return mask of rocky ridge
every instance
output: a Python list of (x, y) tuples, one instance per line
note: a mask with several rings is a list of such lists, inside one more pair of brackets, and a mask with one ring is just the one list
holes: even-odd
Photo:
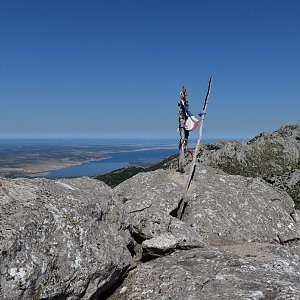
[[(294, 209), (294, 203), (287, 193), (274, 187), (262, 180), (227, 174), (219, 170), (204, 165), (196, 171), (189, 195), (189, 201), (181, 222), (173, 217), (179, 198), (177, 194), (178, 185), (186, 175), (180, 175), (172, 170), (158, 171), (140, 174), (126, 181), (114, 190), (133, 214), (131, 218), (136, 239), (140, 242), (142, 264), (138, 264), (110, 298), (111, 300), (122, 299), (299, 299), (300, 293), (298, 283), (300, 279), (300, 220), (299, 212)], [(134, 187), (141, 185), (141, 196)], [(166, 191), (171, 197), (165, 197)], [(175, 227), (177, 235), (173, 234)], [(181, 245), (182, 240), (187, 244)]]
[(300, 208), (300, 130), (300, 124), (287, 125), (272, 133), (263, 133), (247, 142), (243, 142), (225, 141), (217, 143), (214, 147), (204, 147), (200, 159), (201, 162), (208, 163), (212, 166), (220, 168), (226, 172), (232, 174), (237, 174), (250, 177), (254, 177), (259, 176), (270, 183), (287, 191), (293, 198), (298, 208)]
[[(275, 186), (286, 191), (293, 199), (297, 208), (300, 209), (300, 124), (284, 125), (275, 132), (269, 133), (262, 133), (248, 141), (222, 141), (215, 144), (202, 144), (199, 158), (199, 162), (218, 168), (229, 174), (235, 175), (239, 175), (247, 177), (259, 177)], [(165, 162), (162, 168), (172, 168), (177, 169), (177, 158), (173, 158)]]

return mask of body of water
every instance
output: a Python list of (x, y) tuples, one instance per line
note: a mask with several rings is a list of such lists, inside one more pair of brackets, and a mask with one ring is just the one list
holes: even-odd
[(178, 149), (158, 149), (154, 150), (144, 150), (128, 152), (107, 153), (109, 158), (97, 161), (92, 161), (88, 163), (84, 163), (80, 165), (69, 167), (50, 172), (47, 176), (49, 178), (74, 177), (81, 176), (93, 176), (99, 174), (104, 174), (117, 169), (132, 165), (140, 166), (141, 165), (153, 164), (157, 163), (170, 156), (178, 153)]
[[(78, 165), (67, 167), (50, 172), (46, 177), (51, 178), (91, 176), (107, 173), (117, 169), (132, 165), (135, 166), (147, 166), (157, 163), (170, 156), (178, 153), (178, 139), (146, 139), (36, 139), (0, 139), (0, 172), (6, 172), (4, 176), (13, 177), (27, 176), (26, 171), (22, 172), (23, 169), (29, 169), (33, 166), (40, 166), (40, 173), (43, 173), (43, 167), (44, 165), (47, 172), (47, 166), (53, 164), (63, 162), (78, 162)], [(197, 140), (190, 138), (188, 148), (194, 148)], [(215, 143), (221, 139), (203, 139), (203, 143)]]

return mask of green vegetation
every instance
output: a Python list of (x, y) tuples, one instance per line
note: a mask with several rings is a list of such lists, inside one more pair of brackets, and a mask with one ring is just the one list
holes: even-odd
[(244, 256), (247, 257), (257, 257), (257, 255), (255, 254), (249, 253), (245, 253)]
[(298, 181), (294, 186), (287, 190), (287, 192), (294, 201), (295, 203), (295, 208), (300, 210), (300, 181)]
[(146, 168), (137, 167), (131, 166), (123, 168), (104, 174), (95, 176), (95, 178), (99, 180), (104, 182), (112, 188), (116, 186), (127, 179), (139, 173), (147, 171), (146, 170)]
[(222, 157), (217, 164), (217, 166), (227, 173), (235, 175), (240, 175), (244, 176), (253, 177), (259, 176), (265, 179), (270, 179), (274, 175), (280, 176), (288, 171), (288, 164), (285, 163), (283, 151), (283, 146), (277, 143), (267, 142), (261, 148), (247, 153), (244, 162), (240, 162), (234, 157)]
[(166, 169), (170, 167), (170, 163), (174, 161), (175, 160), (173, 159), (179, 155), (174, 155), (156, 164), (151, 166), (147, 168), (131, 166), (119, 169), (102, 175), (96, 175), (95, 178), (106, 183), (108, 185), (113, 188), (122, 182), (130, 178), (139, 173), (153, 171), (159, 169)]

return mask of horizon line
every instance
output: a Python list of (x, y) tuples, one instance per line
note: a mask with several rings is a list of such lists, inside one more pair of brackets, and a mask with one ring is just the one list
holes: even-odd
[[(161, 140), (165, 139), (172, 140), (177, 140), (181, 137), (167, 136), (146, 136), (148, 137), (142, 136), (5, 136), (0, 136), (0, 140), (89, 140), (94, 139), (92, 140), (108, 139), (106, 140), (114, 139), (127, 140), (125, 139), (152, 140)], [(254, 136), (227, 136), (202, 136), (202, 140), (220, 139), (243, 140), (250, 139), (254, 137)], [(197, 136), (193, 137), (189, 136), (189, 140), (197, 140)]]

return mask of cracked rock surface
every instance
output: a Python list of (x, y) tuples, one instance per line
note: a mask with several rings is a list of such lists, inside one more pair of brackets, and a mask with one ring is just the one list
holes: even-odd
[[(197, 168), (188, 196), (189, 202), (184, 212), (182, 221), (170, 216), (176, 207), (170, 197), (166, 203), (159, 201), (167, 198), (164, 193), (164, 181), (170, 185), (173, 180), (171, 195), (178, 189), (177, 183), (185, 179), (173, 171), (157, 171), (146, 174), (138, 174), (115, 189), (130, 213), (135, 234), (141, 238), (143, 251), (146, 262), (137, 266), (109, 299), (113, 300), (120, 299), (242, 299), (298, 299), (300, 295), (300, 242), (299, 216), (292, 200), (286, 192), (275, 188), (261, 179), (230, 175), (207, 166), (202, 166)], [(178, 231), (178, 237), (182, 237), (185, 229), (188, 247), (179, 246), (173, 234), (176, 227)], [(195, 229), (204, 245), (193, 247), (193, 241), (188, 238)], [(150, 183), (140, 185), (140, 195), (133, 187), (144, 182)], [(147, 254), (152, 260), (147, 262)]]
[(236, 244), (246, 242), (276, 242), (283, 243), (291, 240), (300, 239), (300, 224), (297, 220), (297, 215), (294, 207), (294, 203), (287, 193), (272, 186), (259, 178), (248, 178), (236, 175), (232, 175), (226, 174), (206, 166), (200, 166), (196, 172), (189, 193), (190, 200), (184, 212), (182, 220), (195, 229), (202, 235), (209, 244), (213, 245)]
[(81, 299), (96, 299), (103, 292), (118, 280), (121, 274), (130, 265), (131, 257), (126, 245), (131, 241), (129, 230), (129, 220), (120, 203), (114, 202), (110, 188), (103, 183), (93, 179), (85, 178), (53, 181), (44, 179), (21, 179), (11, 180), (0, 178), (0, 241), (1, 257), (0, 261), (1, 285), (1, 300), (58, 299), (70, 300)]
[(113, 296), (108, 299), (113, 300), (122, 299), (126, 300), (151, 299), (187, 299), (191, 300), (206, 299), (237, 299), (300, 299), (300, 287), (299, 283), (300, 273), (300, 250), (299, 246), (292, 247), (267, 244), (260, 244), (250, 247), (251, 251), (249, 253), (249, 244), (239, 245), (240, 255), (230, 252), (226, 249), (195, 249), (177, 252), (140, 265), (133, 271), (129, 275)]
[(181, 175), (173, 170), (158, 170), (153, 172), (141, 173), (125, 181), (115, 188), (114, 191), (120, 201), (124, 203), (124, 207), (129, 213), (132, 226), (132, 230), (133, 234), (142, 245), (142, 255), (145, 260), (158, 257), (165, 254), (173, 252), (176, 249), (189, 249), (197, 247), (204, 247), (206, 245), (201, 234), (187, 224), (170, 215), (177, 208), (181, 198), (182, 190), (182, 180)]

